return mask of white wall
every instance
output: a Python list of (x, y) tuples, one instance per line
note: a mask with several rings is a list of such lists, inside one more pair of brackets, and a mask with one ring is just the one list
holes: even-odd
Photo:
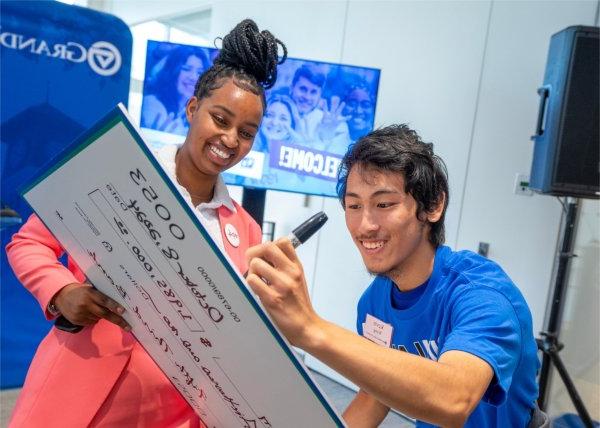
[[(104, 11), (116, 15), (129, 25), (133, 25), (161, 18), (166, 18), (188, 13), (195, 13), (199, 11), (209, 9), (213, 2), (208, 0), (171, 0), (167, 1), (161, 0), (87, 0), (88, 7)], [(74, 0), (79, 4), (83, 0)]]

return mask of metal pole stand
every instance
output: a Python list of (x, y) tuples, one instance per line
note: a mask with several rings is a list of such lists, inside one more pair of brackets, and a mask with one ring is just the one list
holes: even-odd
[(541, 338), (536, 339), (537, 346), (543, 353), (543, 358), (539, 381), (539, 391), (538, 406), (545, 411), (547, 403), (551, 365), (554, 364), (582, 421), (586, 427), (593, 428), (592, 420), (579, 395), (558, 353), (564, 346), (558, 339), (561, 324), (570, 263), (571, 259), (576, 256), (573, 252), (576, 224), (579, 206), (579, 199), (569, 198), (567, 202), (566, 214), (560, 251), (558, 255), (558, 261), (549, 316), (546, 329), (540, 333)]
[[(593, 428), (593, 422), (578, 392), (559, 355), (560, 350), (565, 346), (559, 342), (555, 334), (544, 332), (540, 332), (541, 338), (536, 339), (537, 346), (544, 354), (544, 358), (549, 358), (549, 360), (556, 368), (565, 386), (581, 420), (586, 428)], [(540, 387), (540, 398), (542, 397)], [(541, 403), (538, 403), (541, 409)]]

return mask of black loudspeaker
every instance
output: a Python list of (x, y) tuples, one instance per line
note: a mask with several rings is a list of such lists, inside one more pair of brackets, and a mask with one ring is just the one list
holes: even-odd
[(600, 77), (599, 58), (599, 27), (572, 26), (554, 34), (551, 38), (543, 86), (539, 88), (540, 102), (536, 132), (532, 138), (535, 143), (533, 160), (530, 177), (530, 188), (542, 193), (559, 196), (569, 196), (587, 198), (600, 198), (600, 175), (599, 104), (600, 94), (599, 81)]

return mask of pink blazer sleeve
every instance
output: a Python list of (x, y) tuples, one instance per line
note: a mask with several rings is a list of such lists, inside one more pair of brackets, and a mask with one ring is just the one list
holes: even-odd
[(64, 266), (58, 259), (64, 252), (59, 243), (34, 213), (12, 238), (11, 242), (7, 245), (6, 250), (9, 262), (18, 279), (33, 295), (38, 301), (47, 319), (52, 319), (51, 314), (47, 310), (48, 304), (53, 296), (63, 287), (71, 283), (79, 282), (74, 273)]

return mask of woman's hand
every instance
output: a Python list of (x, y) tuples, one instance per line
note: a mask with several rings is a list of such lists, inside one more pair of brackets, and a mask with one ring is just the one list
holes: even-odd
[(111, 322), (127, 331), (132, 329), (121, 315), (124, 313), (125, 309), (114, 300), (98, 291), (88, 284), (73, 283), (65, 286), (57, 293), (54, 299), (54, 304), (63, 316), (72, 323), (76, 325), (85, 326), (93, 325), (101, 318)]

